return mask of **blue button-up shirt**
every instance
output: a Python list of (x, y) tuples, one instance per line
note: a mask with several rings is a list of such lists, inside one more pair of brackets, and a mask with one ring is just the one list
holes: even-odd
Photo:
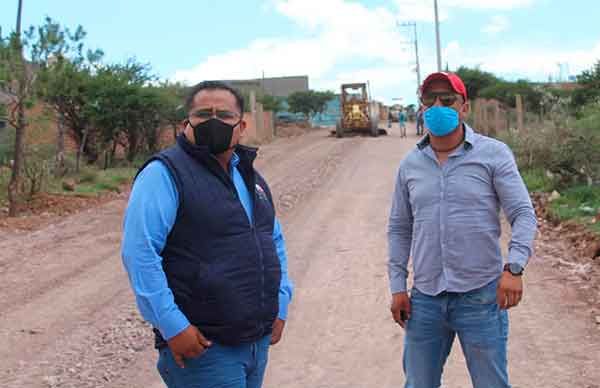
[(503, 262), (499, 241), (501, 233), (500, 218), (501, 206), (512, 228), (512, 232), (507, 261), (517, 263), (524, 267), (532, 253), (532, 246), (537, 228), (536, 216), (527, 190), (517, 168), (514, 157), (508, 146), (497, 140), (477, 134), (465, 124), (465, 142), (453, 152), (445, 163), (440, 165), (427, 137), (401, 162), (397, 177), (390, 215), (388, 232), (389, 246), (388, 274), (392, 293), (407, 291), (408, 260), (412, 256), (415, 288), (426, 294), (436, 295), (444, 291), (453, 292), (464, 292), (482, 287), (499, 276), (502, 270)]
[[(161, 253), (176, 219), (179, 203), (177, 187), (167, 167), (161, 161), (153, 161), (146, 166), (137, 177), (132, 190), (125, 216), (122, 246), (122, 258), (130, 280), (140, 312), (144, 318), (160, 331), (163, 337), (168, 340), (189, 326), (189, 321), (175, 303), (173, 294), (169, 287), (161, 264), (162, 260)], [(279, 295), (279, 319), (287, 320), (288, 305), (293, 295), (293, 285), (288, 275), (286, 247), (280, 223), (275, 219), (273, 238), (281, 266), (281, 279)], [(234, 154), (230, 163), (230, 174), (244, 209), (251, 224), (253, 219), (252, 198), (237, 168), (239, 157)]]

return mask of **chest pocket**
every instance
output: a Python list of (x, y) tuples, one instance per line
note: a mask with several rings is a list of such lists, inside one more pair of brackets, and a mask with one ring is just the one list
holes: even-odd
[(489, 168), (482, 164), (478, 163), (464, 163), (449, 173), (448, 178), (448, 199), (454, 203), (458, 203), (464, 205), (473, 206), (489, 204), (491, 199), (497, 197), (493, 187), (492, 174)]

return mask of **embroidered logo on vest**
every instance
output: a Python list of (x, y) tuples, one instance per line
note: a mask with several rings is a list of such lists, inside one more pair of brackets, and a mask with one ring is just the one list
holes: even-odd
[(255, 190), (258, 198), (264, 201), (268, 201), (267, 195), (266, 194), (263, 188), (258, 184), (255, 185)]

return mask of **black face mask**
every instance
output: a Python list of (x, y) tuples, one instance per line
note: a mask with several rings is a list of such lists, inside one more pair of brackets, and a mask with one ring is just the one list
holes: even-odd
[(233, 125), (224, 122), (216, 118), (212, 118), (203, 122), (194, 127), (190, 124), (194, 131), (195, 143), (200, 146), (207, 146), (211, 154), (216, 155), (220, 154), (234, 147), (230, 147), (234, 129), (241, 121)]

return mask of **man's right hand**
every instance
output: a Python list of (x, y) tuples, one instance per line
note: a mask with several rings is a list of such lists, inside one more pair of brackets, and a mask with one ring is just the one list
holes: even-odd
[(195, 326), (189, 325), (186, 329), (181, 332), (167, 341), (169, 347), (178, 366), (184, 369), (184, 358), (194, 358), (200, 356), (206, 349), (212, 345)]
[(392, 295), (392, 301), (390, 310), (392, 314), (394, 321), (398, 323), (402, 328), (405, 328), (406, 322), (410, 317), (411, 308), (410, 299), (407, 292), (400, 292)]

